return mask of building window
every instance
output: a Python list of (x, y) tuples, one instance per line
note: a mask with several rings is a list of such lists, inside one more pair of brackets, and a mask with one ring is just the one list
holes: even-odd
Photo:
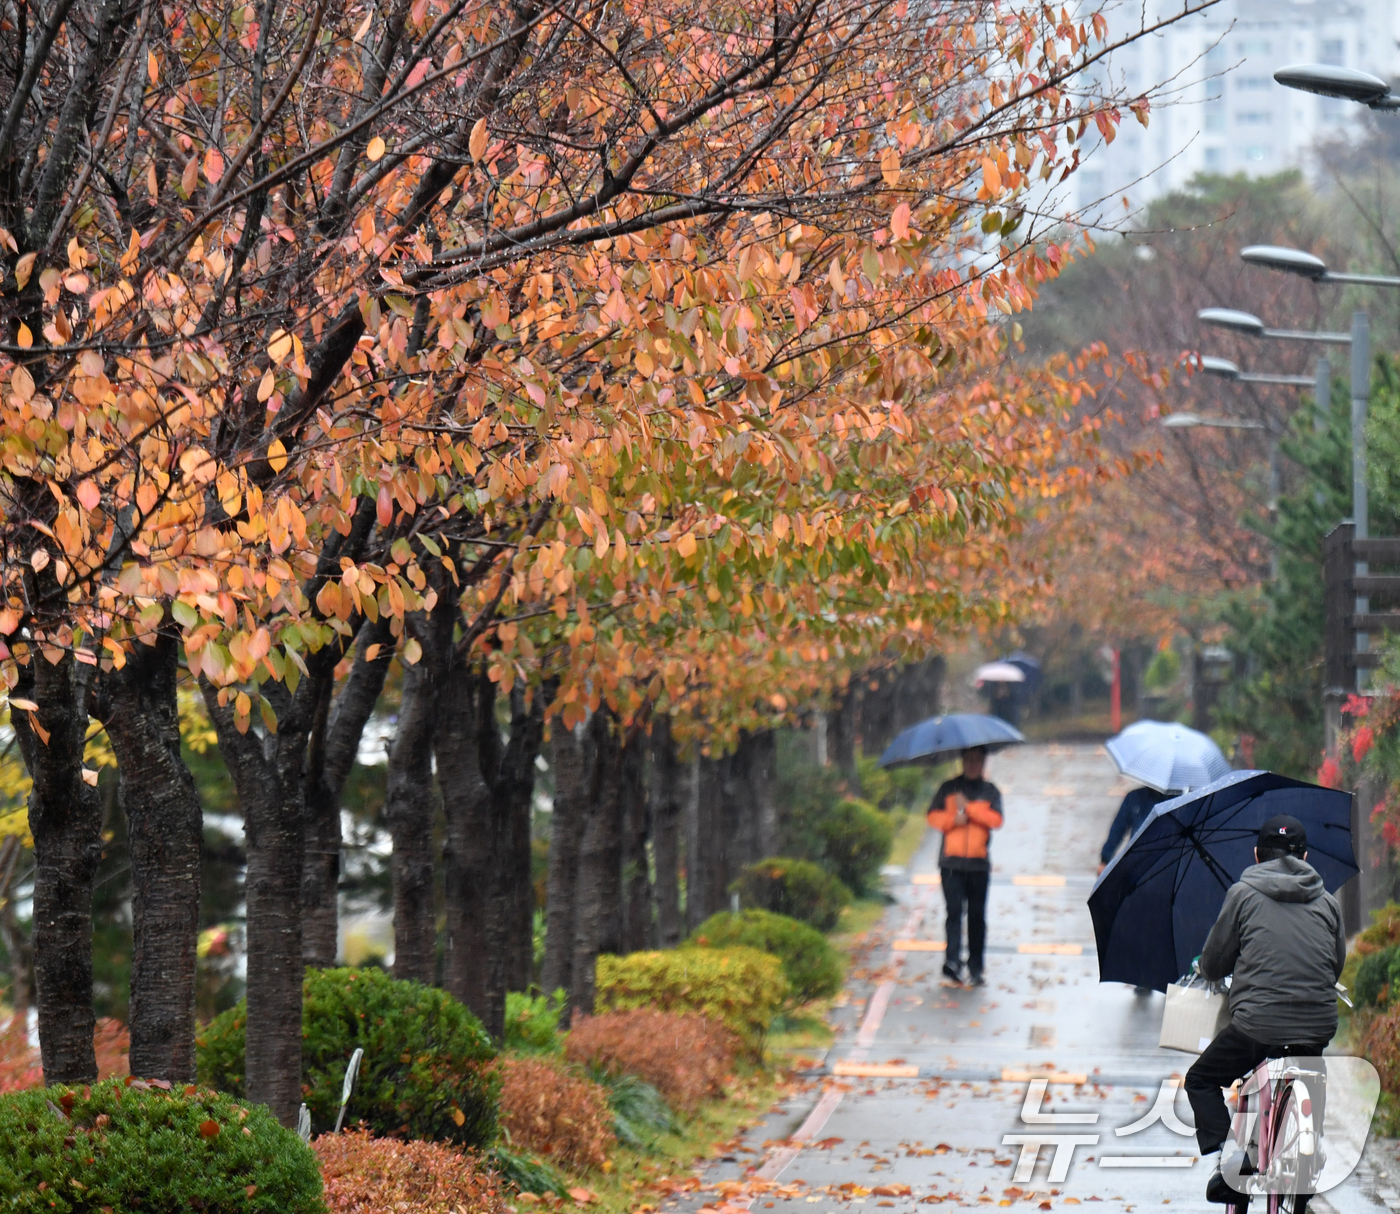
[(1207, 131), (1220, 131), (1225, 129), (1225, 111), (1218, 99), (1213, 99), (1206, 106), (1204, 126)]
[(1210, 147), (1205, 150), (1205, 165), (1208, 170), (1219, 171), (1223, 166), (1223, 150), (1218, 147)]
[(1274, 82), (1269, 76), (1251, 76), (1247, 77), (1235, 77), (1234, 86), (1240, 90), (1262, 90), (1271, 86)]
[(1345, 42), (1340, 39), (1327, 39), (1322, 41), (1321, 46), (1320, 61), (1325, 64), (1339, 66), (1345, 65)]
[(1241, 111), (1236, 113), (1235, 118), (1236, 125), (1250, 126), (1271, 124), (1272, 116), (1269, 111)]

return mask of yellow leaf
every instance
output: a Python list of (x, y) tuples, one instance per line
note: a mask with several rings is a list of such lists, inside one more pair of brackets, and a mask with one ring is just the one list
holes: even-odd
[(260, 403), (268, 400), (273, 394), (276, 388), (276, 380), (273, 372), (270, 367), (261, 378), (257, 391), (257, 398)]
[(278, 329), (273, 334), (268, 349), (269, 356), (275, 364), (280, 364), (290, 353), (293, 347), (292, 336), (284, 330)]
[(890, 187), (897, 186), (901, 176), (900, 159), (899, 151), (896, 147), (890, 146), (885, 148), (881, 155), (880, 161), (882, 176), (886, 185)]
[(694, 535), (690, 532), (686, 532), (678, 538), (676, 546), (678, 552), (682, 557), (687, 559), (695, 553), (697, 545)]
[(27, 349), (33, 346), (33, 336), (31, 331), (25, 323), (21, 322), (18, 329), (17, 336), (17, 344), (22, 348)]
[(29, 711), (37, 711), (38, 707), (37, 703), (27, 699), (16, 697), (12, 697), (9, 701), (11, 707)]
[(982, 160), (983, 183), (988, 192), (992, 194), (998, 193), (1002, 188), (1002, 182), (999, 168), (994, 160), (989, 157)]
[(375, 643), (367, 647), (364, 654), (364, 658), (366, 662), (372, 662), (376, 660), (382, 648), (381, 643)]
[(422, 647), (420, 643), (417, 639), (410, 638), (405, 644), (403, 650), (403, 660), (410, 665), (415, 665), (421, 660), (422, 654)]
[(275, 473), (283, 470), (287, 463), (286, 450), (280, 439), (274, 439), (268, 449), (268, 461)]
[(90, 786), (96, 787), (99, 779), (99, 773), (85, 767), (81, 769), (81, 775), (84, 782)]
[(454, 1106), (451, 1111), (452, 1118), (456, 1125), (460, 1127), (464, 1125), (466, 1119), (464, 1113), (458, 1108)]
[(379, 136), (375, 136), (369, 143), (366, 150), (366, 156), (372, 162), (376, 162), (384, 156), (386, 149), (386, 145), (384, 139)]
[(469, 153), (474, 161), (479, 161), (486, 150), (488, 137), (486, 119), (483, 117), (477, 121), (471, 132), (469, 140)]
[(33, 267), (37, 258), (37, 253), (31, 252), (19, 258), (15, 270), (17, 286), (22, 290), (31, 277)]

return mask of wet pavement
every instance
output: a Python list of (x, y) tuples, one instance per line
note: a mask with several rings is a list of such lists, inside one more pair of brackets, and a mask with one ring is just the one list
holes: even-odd
[[(1100, 982), (1087, 903), (1102, 843), (1121, 797), (1130, 789), (1099, 745), (1036, 745), (992, 756), (987, 775), (1003, 789), (1006, 825), (993, 838), (985, 986), (976, 990), (942, 986), (944, 908), (937, 880), (938, 836), (930, 831), (907, 871), (888, 874), (893, 903), (855, 967), (833, 1017), (839, 1033), (821, 1068), (728, 1155), (702, 1172), (703, 1190), (675, 1197), (665, 1209), (737, 1214), (737, 1207), (780, 1214), (851, 1214), (862, 1205), (907, 1214), (929, 1204), (1016, 1206), (1041, 1210), (1100, 1202), (1117, 1214), (1170, 1204), (1201, 1214), (1222, 1209), (1204, 1202), (1205, 1166), (1198, 1160), (1186, 1096), (1162, 1084), (1183, 1074), (1195, 1057), (1157, 1048), (1164, 996)], [(1318, 1214), (1387, 1214), (1400, 1211), (1400, 1157), (1395, 1142), (1376, 1141), (1355, 1176), (1313, 1203)]]

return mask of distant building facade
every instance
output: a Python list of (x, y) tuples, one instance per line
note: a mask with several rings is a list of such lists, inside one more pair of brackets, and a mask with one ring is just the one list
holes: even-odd
[[(1112, 56), (1107, 69), (1114, 83), (1136, 94), (1168, 81), (1168, 102), (1153, 110), (1146, 131), (1127, 113), (1113, 144), (1094, 149), (1075, 181), (1074, 198), (1081, 211), (1103, 197), (1106, 211), (1123, 216), (1122, 197), (1128, 197), (1132, 209), (1184, 185), (1199, 172), (1266, 176), (1291, 168), (1311, 169), (1310, 152), (1317, 143), (1356, 131), (1362, 110), (1353, 104), (1285, 89), (1272, 79), (1276, 68), (1299, 62), (1317, 62), (1364, 70), (1389, 81), (1400, 77), (1400, 0), (1223, 0), (1220, 4), (1155, 36), (1141, 40)], [(1137, 15), (1132, 4), (1109, 13), (1110, 35)], [(1178, 6), (1168, 3), (1156, 4), (1163, 16)]]

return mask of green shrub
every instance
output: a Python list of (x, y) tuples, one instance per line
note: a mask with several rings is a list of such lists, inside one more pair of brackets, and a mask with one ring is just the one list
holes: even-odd
[(836, 926), (843, 908), (852, 902), (851, 892), (842, 882), (813, 862), (787, 857), (772, 857), (750, 865), (730, 887), (730, 892), (739, 894), (742, 906), (766, 910), (802, 921), (821, 931), (830, 931)]
[(723, 950), (696, 948), (599, 957), (597, 965), (597, 1012), (643, 1008), (666, 1012), (692, 1010), (722, 1023), (740, 1038), (754, 1059), (761, 1058), (763, 1040), (774, 1015), (787, 997), (788, 987), (779, 958), (752, 948), (738, 947)]
[(557, 1053), (562, 1047), (558, 1032), (559, 1021), (567, 1002), (566, 992), (560, 988), (552, 996), (532, 995), (521, 992), (508, 992), (506, 1000), (504, 1045), (506, 1049), (523, 1053)]
[[(485, 1065), (495, 1056), (489, 1038), (478, 1020), (463, 1005), (441, 990), (394, 979), (379, 969), (308, 970), (303, 987), (303, 1089), (316, 1133), (334, 1128), (346, 1065), (357, 1046), (365, 1052), (346, 1114), (346, 1125), (362, 1123), (374, 1133), (481, 1147), (495, 1138), (498, 1080)], [(246, 1001), (215, 1019), (197, 1040), (199, 1081), (241, 1097), (243, 1091)]]
[(825, 867), (858, 896), (878, 887), (880, 868), (889, 856), (894, 834), (892, 825), (884, 814), (864, 800), (848, 797), (840, 801), (818, 824), (817, 831), (823, 841)]
[(789, 1004), (794, 1007), (819, 999), (836, 995), (842, 987), (843, 969), (840, 955), (816, 929), (796, 919), (761, 909), (748, 909), (737, 914), (722, 912), (704, 921), (685, 943), (690, 946), (724, 948), (739, 945), (758, 949), (779, 957), (789, 986)]
[(192, 1087), (172, 1091), (115, 1078), (82, 1088), (36, 1088), (0, 1097), (0, 1208), (44, 1214), (86, 1214), (104, 1209), (159, 1214), (201, 1210), (208, 1214), (325, 1214), (320, 1169), (315, 1156), (296, 1134), (281, 1127), (263, 1105), (241, 1103), (228, 1096)]
[(618, 1141), (635, 1150), (650, 1152), (663, 1135), (676, 1132), (679, 1127), (673, 1112), (658, 1089), (635, 1075), (623, 1073), (611, 1073), (601, 1068), (590, 1069), (590, 1077), (606, 1090), (609, 1106), (614, 1118), (613, 1129)]
[(1400, 989), (1400, 944), (1364, 955), (1357, 968), (1352, 993), (1353, 1001), (1360, 1007), (1385, 1007), (1394, 1001), (1395, 995)]

